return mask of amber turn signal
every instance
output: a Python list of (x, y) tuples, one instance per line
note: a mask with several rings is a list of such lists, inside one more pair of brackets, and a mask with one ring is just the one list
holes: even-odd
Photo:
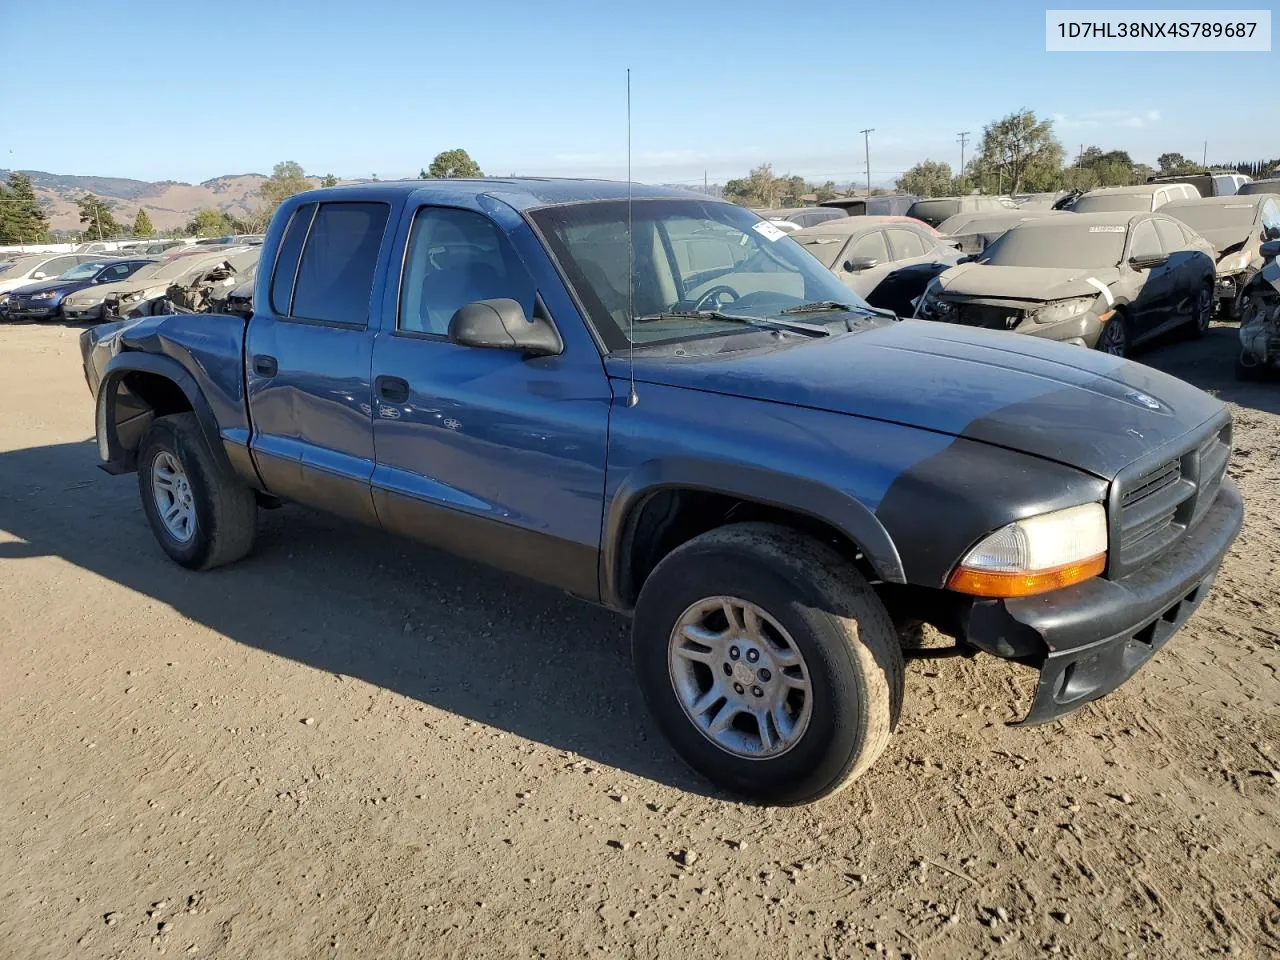
[(951, 590), (975, 596), (989, 598), (1011, 598), (1035, 595), (1067, 587), (1101, 574), (1106, 567), (1106, 553), (1082, 561), (1046, 570), (1033, 572), (987, 572), (960, 567), (952, 575), (947, 584)]

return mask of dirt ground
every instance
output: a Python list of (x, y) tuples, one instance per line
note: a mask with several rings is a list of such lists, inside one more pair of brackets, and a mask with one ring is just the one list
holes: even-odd
[(257, 550), (242, 564), (194, 575), (165, 560), (143, 521), (134, 480), (97, 471), (90, 399), (80, 372), (75, 327), (0, 327), (0, 958), (269, 957), (940, 957), (1280, 956), (1280, 717), (1277, 713), (1280, 383), (1237, 385), (1231, 375), (1235, 329), (1217, 326), (1204, 341), (1166, 344), (1140, 357), (1233, 402), (1237, 447), (1231, 470), (1247, 495), (1246, 525), (1206, 605), (1160, 655), (1121, 691), (1060, 724), (1027, 730), (1006, 728), (1031, 692), (1033, 673), (991, 658), (910, 663), (902, 727), (871, 773), (837, 798), (802, 809), (765, 809), (725, 801), (682, 767), (649, 723), (629, 671), (624, 620), (544, 589), (294, 507), (265, 514)]

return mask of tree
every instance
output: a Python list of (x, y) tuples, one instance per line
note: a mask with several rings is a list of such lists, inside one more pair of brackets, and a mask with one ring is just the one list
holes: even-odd
[(108, 239), (121, 235), (124, 231), (114, 219), (107, 205), (92, 193), (86, 193), (77, 203), (79, 210), (79, 222), (86, 225), (84, 233), (87, 238), (100, 239)]
[(1157, 159), (1160, 176), (1170, 176), (1183, 175), (1200, 172), (1201, 166), (1176, 152), (1168, 152), (1160, 155)]
[(729, 180), (724, 186), (724, 198), (742, 205), (761, 208), (774, 208), (780, 206), (783, 189), (783, 180), (772, 173), (772, 164), (766, 163), (753, 168), (745, 178)]
[(338, 178), (331, 173), (327, 174), (321, 179), (320, 186), (325, 188), (337, 186), (338, 184)]
[(899, 191), (924, 197), (942, 196), (949, 194), (952, 189), (952, 169), (948, 163), (926, 159), (907, 170), (896, 182), (896, 186)]
[(420, 172), (420, 178), (425, 179), (450, 178), (475, 178), (484, 176), (478, 164), (461, 147), (440, 152), (425, 171)]
[(287, 198), (310, 188), (311, 184), (307, 180), (302, 166), (293, 161), (286, 161), (275, 164), (272, 174), (260, 187), (260, 195), (266, 204), (268, 217)]
[(1013, 194), (1025, 191), (1053, 189), (1060, 183), (1064, 150), (1053, 133), (1052, 120), (1039, 120), (1032, 111), (1024, 108), (985, 126), (976, 164), (987, 180), (995, 174), (997, 192)]
[(217, 237), (236, 233), (239, 225), (230, 215), (222, 211), (207, 208), (199, 211), (187, 224), (186, 231), (188, 235), (202, 237)]
[(133, 227), (133, 235), (139, 237), (149, 237), (154, 234), (155, 229), (145, 209), (139, 208), (134, 220)]
[(833, 181), (828, 180), (821, 185), (814, 191), (816, 200), (820, 203), (829, 200), (834, 199), (839, 195), (837, 190)]
[(1101, 186), (1122, 186), (1145, 182), (1145, 178), (1139, 179), (1135, 173), (1135, 167), (1129, 154), (1124, 150), (1102, 151), (1098, 146), (1091, 146), (1082, 151), (1075, 163), (1063, 170), (1062, 186), (1067, 189), (1086, 190)]
[(39, 243), (48, 239), (48, 219), (35, 194), (32, 182), (26, 175), (12, 171), (8, 177), (8, 187), (0, 183), (0, 241), (22, 243)]

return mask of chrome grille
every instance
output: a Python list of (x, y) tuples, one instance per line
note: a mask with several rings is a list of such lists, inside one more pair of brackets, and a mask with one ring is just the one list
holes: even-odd
[(1231, 451), (1231, 423), (1218, 421), (1174, 456), (1167, 455), (1153, 464), (1142, 464), (1122, 472), (1113, 486), (1111, 506), (1111, 552), (1108, 575), (1118, 578), (1155, 559), (1174, 544), (1212, 505), (1220, 489)]

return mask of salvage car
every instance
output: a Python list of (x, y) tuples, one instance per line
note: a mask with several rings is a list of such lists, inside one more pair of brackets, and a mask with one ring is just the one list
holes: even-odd
[(900, 316), (911, 316), (915, 301), (934, 277), (957, 262), (959, 255), (954, 247), (942, 241), (936, 231), (919, 221), (905, 217), (860, 216), (843, 218), (799, 231), (791, 237), (814, 256), (844, 284), (873, 306), (891, 311)]
[(143, 278), (135, 283), (119, 285), (103, 302), (103, 312), (112, 317), (123, 317), (135, 314), (141, 315), (166, 311), (173, 300), (197, 294), (203, 285), (212, 281), (225, 285), (228, 290), (236, 285), (233, 276), (257, 263), (262, 247), (211, 248), (207, 246), (196, 246), (154, 276)]
[(1154, 211), (1170, 201), (1199, 199), (1200, 195), (1194, 186), (1185, 183), (1159, 184), (1150, 184), (1098, 188), (1083, 193), (1072, 201), (1067, 209), (1077, 213), (1092, 213), (1134, 211)]
[(1208, 329), (1213, 314), (1215, 281), (1213, 247), (1177, 220), (1162, 215), (1121, 213), (1074, 214), (1036, 219), (1011, 227), (975, 261), (960, 264), (933, 280), (920, 302), (917, 315), (925, 319), (1008, 331), (1097, 349), (1124, 357), (1135, 344), (1179, 326), (1198, 336)]
[(968, 196), (924, 198), (916, 201), (908, 208), (906, 215), (924, 222), (935, 228), (949, 218), (961, 213), (982, 212), (990, 212), (1014, 209), (1016, 205), (1007, 198), (974, 195)]
[(1236, 365), (1236, 376), (1240, 379), (1253, 379), (1265, 372), (1271, 372), (1280, 366), (1280, 259), (1280, 240), (1270, 240), (1262, 245), (1263, 266), (1244, 289), (1241, 305), (1239, 337), (1241, 348)]
[(1251, 181), (1241, 186), (1237, 192), (1238, 195), (1251, 195), (1265, 193), (1276, 194), (1280, 194), (1280, 178), (1268, 178)]
[(91, 285), (65, 296), (62, 303), (62, 314), (66, 319), (76, 321), (97, 320), (114, 315), (103, 306), (106, 300), (121, 293), (149, 285), (157, 275), (163, 278), (175, 276), (185, 268), (183, 260), (195, 254), (210, 256), (206, 251), (181, 249), (164, 255), (147, 264), (128, 277), (119, 280)]
[(98, 258), (89, 260), (71, 268), (55, 278), (16, 288), (10, 294), (7, 307), (9, 316), (14, 319), (53, 319), (60, 315), (64, 298), (78, 291), (95, 285), (112, 283), (128, 277), (155, 261), (150, 259), (108, 259)]
[(1266, 241), (1280, 239), (1280, 196), (1262, 194), (1226, 196), (1169, 203), (1160, 211), (1184, 223), (1212, 244), (1216, 253), (1217, 296), (1224, 315), (1239, 320), (1243, 291), (1253, 277), (1261, 269), (1264, 259), (1260, 248)]
[(989, 212), (974, 212), (958, 214), (949, 218), (938, 227), (938, 233), (954, 244), (963, 254), (971, 255), (979, 254), (1014, 225), (1052, 215), (1060, 215), (1061, 211), (1049, 209), (1020, 209)]
[(1222, 172), (1206, 171), (1196, 174), (1153, 176), (1148, 179), (1148, 183), (1157, 184), (1182, 183), (1192, 185), (1203, 198), (1235, 195), (1243, 185), (1251, 182), (1250, 177), (1234, 172)]
[[(793, 240), (743, 207), (680, 191), (609, 182), (497, 179), (360, 183), (297, 194), (279, 205), (268, 231), (251, 315), (155, 315), (87, 329), (80, 342), (104, 468), (115, 475), (136, 472), (141, 507), (161, 549), (176, 563), (197, 570), (233, 562), (252, 550), (258, 507), (293, 500), (485, 561), (633, 616), (632, 658), (651, 715), (682, 757), (720, 788), (765, 802), (809, 802), (851, 783), (883, 752), (903, 706), (903, 629), (924, 619), (957, 637), (956, 653), (982, 651), (1040, 670), (1026, 723), (1052, 721), (1117, 687), (1159, 651), (1205, 598), (1242, 521), (1242, 498), (1228, 475), (1232, 423), (1226, 404), (1180, 380), (1116, 357), (983, 330), (892, 319), (868, 308)], [(502, 655), (556, 657), (561, 651), (508, 650)]]
[(753, 212), (773, 222), (783, 221), (794, 225), (799, 229), (810, 227), (826, 221), (842, 218), (847, 215), (837, 209), (818, 207), (798, 207), (796, 208), (758, 209)]
[(96, 259), (90, 256), (77, 254), (42, 254), (16, 256), (0, 265), (0, 316), (8, 316), (8, 299), (13, 290), (30, 284), (34, 282), (52, 279), (81, 264)]
[(817, 206), (839, 209), (847, 216), (899, 216), (906, 215), (912, 204), (921, 198), (910, 194), (886, 194), (867, 197), (843, 197), (819, 202)]

